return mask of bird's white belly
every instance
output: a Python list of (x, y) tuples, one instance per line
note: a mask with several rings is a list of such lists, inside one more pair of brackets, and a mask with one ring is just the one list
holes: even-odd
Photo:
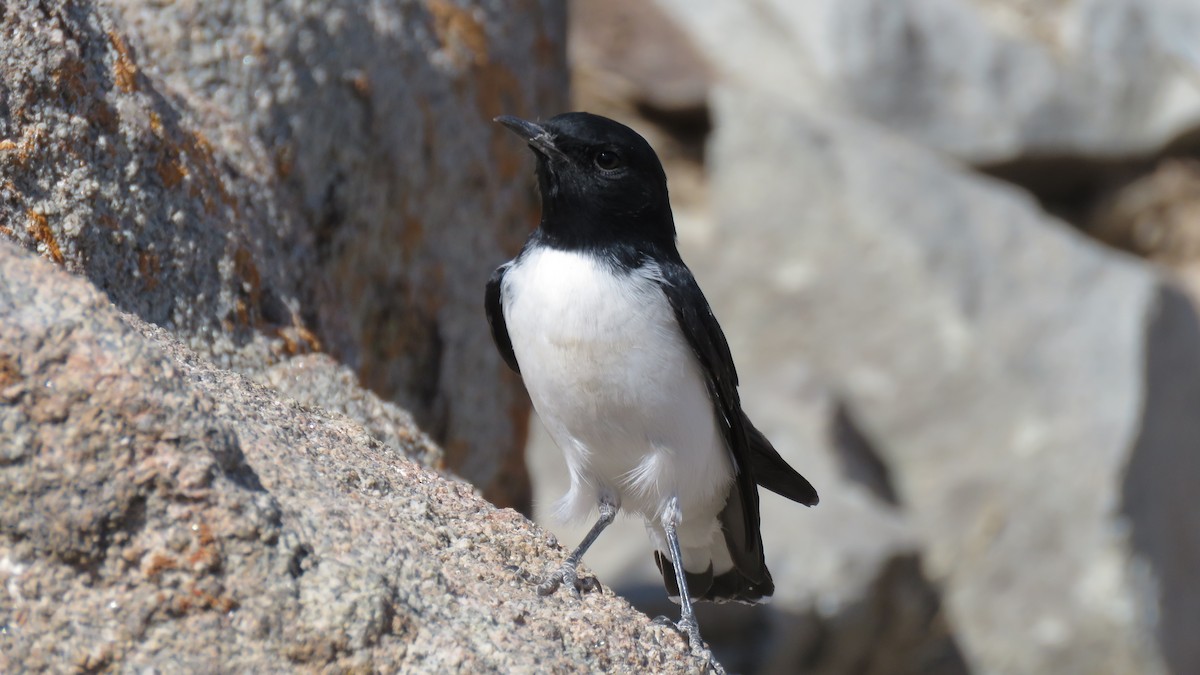
[(724, 504), (723, 495), (733, 475), (729, 455), (716, 424), (714, 409), (698, 364), (677, 323), (672, 308), (653, 276), (653, 268), (625, 272), (585, 254), (546, 249), (530, 252), (506, 273), (503, 287), (505, 320), (521, 372), (537, 414), (565, 454), (573, 487), (560, 503), (560, 515), (583, 518), (605, 492), (619, 499), (622, 508), (656, 521), (671, 496), (678, 496), (684, 519), (711, 519)]

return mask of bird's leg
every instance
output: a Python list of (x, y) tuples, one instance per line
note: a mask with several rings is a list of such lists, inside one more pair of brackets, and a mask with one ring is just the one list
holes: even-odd
[(673, 565), (680, 594), (681, 618), (676, 627), (687, 635), (692, 651), (704, 659), (712, 670), (721, 675), (725, 673), (724, 669), (715, 659), (711, 651), (701, 637), (698, 623), (693, 609), (684, 569), (681, 549), (676, 529), (682, 517), (679, 507), (677, 497), (672, 497), (666, 510), (663, 521), (669, 552)]
[(559, 568), (550, 574), (537, 588), (539, 595), (548, 595), (556, 591), (559, 586), (564, 583), (578, 593), (578, 579), (576, 571), (579, 563), (583, 556), (603, 531), (613, 522), (618, 511), (618, 507), (613, 499), (606, 495), (602, 495), (599, 504), (599, 518), (585, 537)]

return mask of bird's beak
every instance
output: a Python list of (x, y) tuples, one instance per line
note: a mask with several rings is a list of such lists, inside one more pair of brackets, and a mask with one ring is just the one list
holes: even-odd
[(564, 157), (563, 152), (554, 144), (552, 136), (544, 127), (532, 122), (508, 115), (494, 117), (494, 121), (503, 125), (527, 141), (530, 147), (548, 156)]

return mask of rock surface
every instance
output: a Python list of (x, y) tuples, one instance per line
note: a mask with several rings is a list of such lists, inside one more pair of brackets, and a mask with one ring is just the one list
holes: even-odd
[(253, 375), (294, 354), (323, 350), (347, 365), (373, 391), (406, 407), (446, 449), (447, 463), (500, 503), (527, 509), (529, 496), (519, 450), (524, 441), (527, 402), (489, 344), (478, 295), (492, 267), (514, 252), (534, 215), (522, 150), (489, 121), (502, 112), (525, 114), (563, 106), (565, 16), (555, 3), (533, 3), (516, 12), (499, 2), (328, 2), (87, 3), (15, 3), (0, 14), (5, 64), (0, 70), (0, 233), (92, 280), (121, 308), (169, 330), (219, 363)]
[(362, 388), (351, 371), (325, 354), (307, 354), (288, 359), (271, 367), (259, 375), (259, 379), (303, 406), (322, 409), (327, 412), (343, 414), (362, 425), (373, 437), (394, 448), (402, 448), (407, 456), (428, 468), (439, 468), (442, 464), (442, 450), (424, 432), (420, 431), (412, 417), (408, 412)]
[(1164, 160), (1153, 170), (1114, 191), (1091, 212), (1086, 224), (1086, 231), (1105, 243), (1158, 263), (1178, 274), (1194, 299), (1200, 300), (1200, 161), (1192, 158)]
[[(1192, 672), (1200, 667), (1200, 649), (1187, 637), (1200, 628), (1200, 598), (1183, 570), (1200, 565), (1197, 516), (1163, 517), (1193, 501), (1185, 483), (1200, 480), (1200, 449), (1193, 410), (1200, 402), (1193, 374), (1200, 372), (1200, 332), (1193, 308), (1148, 267), (1111, 253), (1041, 214), (1029, 199), (1005, 187), (960, 174), (934, 156), (859, 123), (790, 104), (772, 96), (730, 88), (717, 93), (712, 182), (717, 225), (711, 251), (728, 268), (710, 295), (741, 351), (747, 379), (787, 369), (789, 360), (808, 364), (840, 393), (875, 443), (902, 507), (918, 526), (928, 571), (944, 589), (949, 622), (973, 671), (1001, 673)], [(1174, 377), (1159, 371), (1167, 360), (1175, 364)]]
[[(163, 331), (115, 308), (94, 287), (5, 242), (0, 242), (0, 494), (0, 670), (6, 672), (130, 670), (278, 672), (282, 670), (355, 672), (693, 672), (698, 668), (679, 633), (655, 625), (610, 593), (543, 597), (504, 569), (513, 565), (537, 571), (565, 554), (519, 514), (487, 504), (467, 484), (444, 479), (419, 466), (344, 416), (301, 406), (238, 374), (215, 367)], [(425, 453), (419, 432), (406, 426), (406, 452)]]
[(715, 68), (727, 77), (806, 104), (866, 118), (930, 147), (976, 163), (996, 163), (1024, 156), (1059, 155), (1106, 157), (1152, 153), (1168, 141), (1200, 124), (1200, 50), (1194, 37), (1200, 33), (1200, 6), (1188, 0), (1065, 0), (1051, 3), (1020, 0), (851, 0), (729, 2), (722, 0), (656, 0), (696, 42)]

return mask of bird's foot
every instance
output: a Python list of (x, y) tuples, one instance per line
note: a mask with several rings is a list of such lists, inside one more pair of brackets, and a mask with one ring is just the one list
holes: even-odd
[(707, 668), (716, 675), (727, 675), (727, 672), (724, 668), (715, 658), (712, 652), (707, 646), (700, 650), (693, 650), (694, 653), (705, 662)]
[(657, 616), (652, 620), (655, 625), (674, 628), (686, 636), (690, 647), (694, 655), (703, 660), (710, 671), (719, 675), (726, 675), (725, 669), (715, 658), (711, 650), (701, 637), (698, 624), (694, 617), (684, 618), (676, 622), (665, 616)]
[(577, 572), (576, 565), (571, 563), (567, 562), (544, 577), (540, 578), (525, 573), (524, 578), (531, 583), (536, 584), (538, 595), (547, 596), (557, 591), (559, 587), (565, 585), (577, 597), (586, 592), (597, 590), (600, 586), (595, 577), (590, 576), (580, 577)]

